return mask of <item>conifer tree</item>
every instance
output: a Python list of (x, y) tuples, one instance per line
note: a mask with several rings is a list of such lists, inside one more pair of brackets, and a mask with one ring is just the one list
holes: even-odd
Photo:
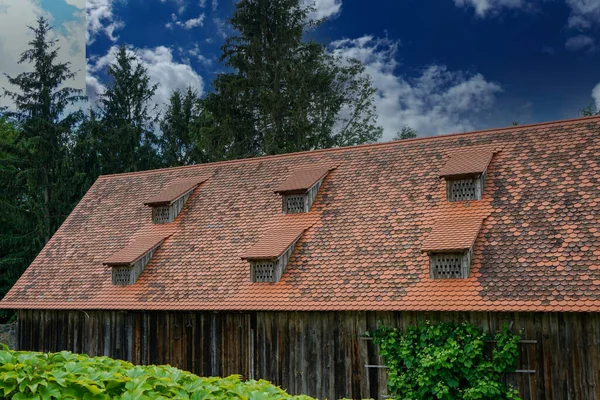
[(117, 50), (115, 61), (107, 66), (107, 72), (110, 82), (106, 90), (102, 95), (99, 101), (101, 127), (95, 127), (96, 141), (101, 162), (103, 174), (137, 171), (161, 167), (157, 152), (158, 140), (154, 130), (156, 119), (155, 113), (156, 105), (151, 103), (158, 85), (152, 85), (147, 70), (133, 53), (127, 51), (125, 44)]
[(160, 153), (163, 164), (168, 167), (193, 164), (193, 149), (192, 132), (194, 121), (199, 115), (199, 101), (197, 93), (190, 87), (183, 93), (178, 90), (173, 91), (170, 98), (170, 102), (160, 123), (161, 132), (160, 143)]
[(39, 211), (38, 231), (45, 244), (71, 210), (72, 206), (67, 182), (69, 178), (68, 151), (71, 129), (81, 117), (81, 112), (67, 113), (67, 107), (83, 99), (82, 90), (70, 87), (66, 84), (75, 77), (76, 72), (71, 71), (69, 63), (62, 63), (57, 61), (58, 53), (57, 40), (50, 38), (52, 28), (44, 17), (39, 17), (36, 27), (30, 27), (34, 34), (28, 49), (21, 54), (18, 63), (29, 63), (33, 70), (14, 76), (7, 76), (8, 82), (18, 90), (4, 89), (4, 95), (12, 99), (16, 110), (7, 114), (19, 122), (20, 128), (15, 147), (24, 156), (23, 164), (19, 170), (19, 178), (27, 181), (28, 195), (33, 203), (32, 207)]
[(230, 21), (239, 36), (226, 38), (221, 59), (232, 71), (219, 74), (213, 83), (214, 91), (205, 98), (205, 109), (214, 119), (215, 127), (200, 132), (208, 154), (221, 154), (223, 158), (236, 158), (307, 150), (375, 141), (382, 135), (382, 128), (377, 125), (373, 98), (375, 91), (362, 65), (357, 60), (342, 60), (328, 53), (324, 45), (306, 38), (318, 24), (307, 18), (311, 8), (301, 6), (298, 0), (240, 0)]
[[(0, 115), (0, 298), (7, 292), (68, 215), (79, 198), (79, 194), (74, 192), (71, 179), (73, 172), (70, 155), (71, 146), (73, 142), (72, 131), (82, 116), (79, 111), (70, 111), (69, 107), (84, 99), (81, 90), (70, 87), (69, 83), (75, 76), (68, 63), (59, 63), (57, 41), (52, 38), (52, 29), (45, 18), (38, 18), (36, 27), (30, 27), (34, 36), (19, 59), (18, 63), (30, 65), (29, 71), (13, 76), (7, 76), (10, 88), (3, 88), (3, 94), (14, 102), (12, 106)], [(0, 319), (7, 317), (7, 313), (0, 313)]]
[(401, 131), (397, 132), (397, 133), (393, 140), (402, 140), (416, 138), (418, 135), (417, 131), (409, 126), (407, 125), (406, 125), (402, 127)]

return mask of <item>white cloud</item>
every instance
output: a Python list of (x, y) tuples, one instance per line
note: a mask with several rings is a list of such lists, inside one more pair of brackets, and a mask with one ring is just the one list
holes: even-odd
[[(228, 26), (224, 20), (217, 17), (213, 17), (213, 24), (215, 25), (216, 29), (216, 33), (224, 39), (227, 37)], [(207, 38), (206, 41), (212, 43), (212, 39), (213, 38)], [(210, 42), (209, 41), (209, 39), (211, 40)]]
[(216, 12), (216, 10), (218, 6), (218, 0), (212, 0), (211, 5), (213, 13), (215, 10)]
[(196, 27), (203, 26), (203, 23), (205, 16), (204, 12), (196, 18), (189, 19), (185, 21), (179, 21), (176, 15), (174, 14), (171, 15), (172, 21), (166, 24), (165, 27), (170, 28), (168, 29), (173, 29), (174, 25), (181, 27), (188, 30)]
[(600, 83), (596, 85), (592, 91), (592, 96), (596, 104), (596, 110), (600, 110)]
[(201, 14), (199, 17), (185, 21), (182, 26), (186, 29), (190, 29), (194, 27), (202, 26), (205, 15)]
[(165, 3), (169, 1), (174, 2), (177, 8), (177, 13), (180, 15), (184, 13), (187, 7), (186, 0), (159, 0), (162, 2), (160, 3)]
[(82, 10), (84, 9), (86, 5), (86, 1), (84, 0), (65, 0), (66, 3), (75, 7)]
[(87, 0), (86, 5), (86, 11), (87, 29), (86, 33), (87, 43), (90, 44), (94, 42), (97, 35), (102, 33), (106, 35), (111, 41), (115, 42), (118, 38), (115, 34), (116, 31), (124, 26), (122, 22), (115, 18), (113, 11), (113, 4), (115, 0)]
[[(178, 89), (183, 90), (190, 86), (198, 92), (198, 94), (202, 94), (204, 87), (204, 83), (202, 77), (195, 72), (190, 65), (174, 61), (171, 49), (163, 46), (159, 46), (153, 49), (147, 48), (138, 49), (134, 48), (129, 48), (129, 52), (136, 55), (147, 70), (151, 83), (158, 85), (153, 101), (157, 103), (162, 108), (169, 100), (172, 90)], [(89, 60), (88, 71), (86, 82), (91, 100), (94, 100), (93, 94), (101, 93), (106, 88), (101, 83), (97, 77), (98, 73), (116, 60), (116, 55), (118, 50), (118, 46), (113, 46), (105, 56)]]
[[(568, 20), (568, 28), (590, 28), (592, 25), (600, 22), (600, 0), (564, 0), (567, 5), (571, 10)], [(455, 5), (459, 7), (474, 7), (477, 16), (484, 17), (490, 13), (497, 14), (501, 9), (508, 8), (518, 9), (519, 8), (531, 8), (536, 2), (522, 0), (454, 0)]]
[(502, 90), (498, 84), (488, 81), (480, 74), (468, 74), (458, 71), (450, 71), (443, 65), (433, 65), (426, 68), (415, 78), (406, 78), (395, 73), (399, 63), (395, 60), (399, 43), (387, 39), (375, 38), (371, 36), (364, 36), (356, 39), (345, 39), (332, 42), (331, 47), (334, 54), (339, 56), (358, 59), (365, 65), (366, 71), (371, 77), (377, 90), (375, 102), (377, 108), (378, 120), (384, 129), (383, 140), (390, 140), (402, 126), (408, 125), (417, 130), (422, 135), (431, 135), (471, 130), (479, 126), (478, 113), (486, 110), (494, 103), (496, 94)]
[(478, 16), (483, 17), (487, 14), (491, 12), (496, 12), (503, 8), (521, 8), (524, 4), (523, 0), (454, 0), (455, 4), (460, 7), (473, 7), (475, 11)]
[(337, 16), (341, 11), (342, 4), (342, 0), (302, 0), (302, 4), (305, 6), (311, 5), (316, 9), (309, 14), (309, 18), (315, 20)]
[[(42, 9), (36, 0), (0, 0), (0, 9), (6, 10), (0, 13), (0, 72), (0, 106), (12, 106), (11, 100), (2, 96), (4, 88), (13, 91), (17, 89), (9, 84), (4, 73), (13, 76), (32, 69), (28, 63), (18, 65), (17, 61), (24, 50), (28, 48), (28, 43), (32, 37), (32, 33), (26, 26), (35, 26), (37, 17), (41, 15), (47, 17), (52, 25), (54, 24), (52, 15)], [(68, 62), (72, 71), (77, 73), (75, 79), (64, 83), (69, 86), (80, 89), (85, 89), (85, 16), (82, 10), (74, 14), (75, 19), (64, 23), (56, 27), (49, 35), (49, 39), (56, 39), (60, 48), (56, 62)]]
[(95, 104), (101, 95), (105, 92), (106, 88), (99, 80), (96, 76), (89, 72), (86, 75), (86, 93), (88, 100), (90, 104)]
[(596, 24), (600, 22), (600, 0), (566, 0), (566, 3), (571, 7), (571, 13), (568, 23), (569, 27), (578, 28), (588, 28), (592, 26), (592, 24)]
[[(190, 55), (196, 59), (201, 63), (205, 65), (212, 65), (214, 58), (209, 58), (203, 55), (200, 50), (198, 43), (194, 43), (194, 47), (188, 50), (186, 54)], [(180, 53), (184, 53), (183, 49), (178, 50)]]
[(594, 39), (589, 36), (581, 34), (568, 39), (565, 44), (565, 48), (570, 51), (577, 51), (582, 50), (587, 48), (591, 51), (593, 51), (595, 47)]

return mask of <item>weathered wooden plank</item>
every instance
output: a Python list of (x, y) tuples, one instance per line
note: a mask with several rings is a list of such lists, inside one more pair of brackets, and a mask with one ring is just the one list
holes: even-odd
[(294, 350), (290, 346), (290, 328), (289, 324), (290, 318), (289, 313), (285, 312), (286, 313), (277, 313), (277, 328), (278, 348), (277, 359), (279, 366), (279, 379), (281, 383), (281, 387), (285, 390), (288, 391), (290, 387), (290, 362), (289, 358), (291, 357)]
[[(47, 351), (69, 350), (127, 359), (139, 364), (150, 363), (170, 363), (204, 375), (238, 373), (248, 377), (254, 364), (255, 378), (266, 378), (283, 385), (291, 393), (305, 393), (322, 398), (355, 397), (379, 397), (386, 392), (384, 369), (367, 369), (364, 365), (382, 365), (372, 342), (362, 341), (358, 338), (364, 331), (376, 329), (379, 321), (389, 326), (405, 327), (427, 319), (434, 321), (459, 321), (466, 320), (493, 331), (509, 321), (514, 321), (514, 329), (524, 329), (524, 340), (520, 345), (519, 369), (536, 372), (511, 376), (524, 399), (575, 399), (600, 398), (599, 372), (600, 320), (597, 313), (580, 314), (534, 313), (345, 312), (291, 312), (225, 313), (78, 311), (19, 310), (18, 348)], [(255, 347), (254, 355), (250, 350), (252, 342)]]
[(593, 365), (593, 370), (589, 372), (594, 376), (594, 389), (595, 397), (593, 398), (600, 399), (600, 373), (597, 372), (600, 371), (600, 333), (598, 329), (600, 326), (600, 315), (597, 313), (590, 313), (591, 319), (590, 328), (592, 332), (593, 338), (593, 347), (590, 355), (592, 358), (591, 364)]
[(357, 365), (359, 376), (360, 386), (359, 384), (360, 397), (365, 399), (370, 397), (370, 383), (368, 370), (362, 366), (369, 363), (369, 361), (367, 345), (359, 339), (368, 331), (367, 322), (367, 312), (361, 312), (357, 314), (357, 329), (355, 341), (357, 348)]

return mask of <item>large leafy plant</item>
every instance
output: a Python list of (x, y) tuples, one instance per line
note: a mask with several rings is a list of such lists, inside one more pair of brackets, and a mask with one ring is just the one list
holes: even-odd
[[(416, 326), (411, 326), (403, 330), (397, 328), (381, 327), (377, 330), (369, 333), (386, 363), (388, 376), (388, 388), (391, 394), (402, 400), (459, 399), (469, 400), (482, 399), (518, 399), (516, 390), (506, 387), (501, 380), (504, 374), (515, 370), (518, 356), (518, 343), (521, 337), (505, 327), (492, 336), (480, 328), (468, 323), (440, 323), (434, 324), (427, 322)], [(491, 352), (486, 350), (486, 340), (495, 339), (495, 347)]]
[(23, 352), (11, 351), (6, 348), (0, 351), (0, 399), (44, 399), (78, 399), (89, 400), (112, 399), (130, 400), (157, 399), (189, 399), (193, 400), (222, 398), (256, 400), (279, 399), (299, 399), (310, 400), (307, 396), (291, 396), (281, 389), (264, 380), (256, 381), (241, 381), (239, 376), (233, 375), (226, 378), (209, 377), (205, 378), (168, 366), (135, 366), (127, 362), (116, 360), (106, 357), (90, 357), (69, 352), (51, 353)]

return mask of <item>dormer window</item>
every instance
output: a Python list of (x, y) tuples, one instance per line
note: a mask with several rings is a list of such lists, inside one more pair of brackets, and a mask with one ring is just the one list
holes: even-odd
[(250, 278), (252, 282), (269, 282), (274, 283), (280, 280), (284, 272), (296, 244), (307, 228), (302, 224), (292, 224), (268, 228), (258, 240), (241, 258), (250, 262)]
[(110, 256), (103, 264), (111, 267), (112, 271), (112, 283), (115, 285), (133, 285), (137, 280), (156, 251), (168, 236), (165, 234), (156, 234), (152, 235), (139, 237), (116, 253)]
[(461, 151), (451, 154), (449, 159), (439, 173), (439, 177), (446, 179), (446, 186), (447, 198), (448, 202), (479, 200), (482, 198), (485, 182), (486, 172), (494, 153), (488, 150), (474, 151)]
[(485, 173), (480, 174), (482, 175), (472, 177), (458, 178), (446, 178), (447, 186), (447, 200), (450, 202), (459, 201), (480, 200), (482, 197), (483, 189), (485, 181)]
[(443, 218), (435, 222), (431, 232), (424, 242), (421, 250), (429, 255), (429, 274), (431, 279), (468, 278), (472, 259), (473, 247), (483, 221), (482, 216), (452, 216)]
[(435, 279), (466, 278), (468, 277), (471, 263), (472, 253), (472, 248), (467, 251), (458, 252), (429, 253), (430, 261), (430, 278)]
[(321, 169), (302, 170), (294, 172), (291, 176), (276, 189), (275, 193), (281, 194), (282, 198), (282, 211), (284, 214), (303, 213), (309, 211), (315, 199), (321, 185), (324, 179), (331, 170), (331, 168), (319, 168)]
[(152, 207), (152, 221), (157, 224), (161, 224), (173, 222), (183, 208), (184, 205), (196, 187), (207, 180), (204, 178), (197, 178), (188, 180), (178, 180), (168, 185), (158, 194), (147, 201), (145, 205)]

